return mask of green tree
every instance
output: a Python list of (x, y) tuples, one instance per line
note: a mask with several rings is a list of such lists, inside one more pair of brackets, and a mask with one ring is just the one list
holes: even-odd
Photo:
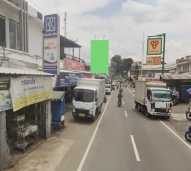
[(123, 72), (126, 71), (124, 72), (129, 72), (133, 63), (134, 62), (132, 58), (126, 58), (122, 60)]
[(119, 55), (114, 55), (111, 60), (111, 69), (112, 75), (117, 76), (115, 75), (120, 75), (122, 72), (121, 63), (122, 65), (122, 57)]

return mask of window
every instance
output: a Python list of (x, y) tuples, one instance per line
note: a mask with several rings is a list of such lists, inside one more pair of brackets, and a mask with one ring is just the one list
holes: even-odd
[(11, 19), (9, 21), (9, 32), (10, 44), (10, 48), (13, 49), (17, 49), (17, 25), (16, 21), (15, 21)]
[(6, 31), (5, 18), (1, 16), (0, 17), (0, 46), (6, 46)]
[(76, 89), (74, 94), (75, 98), (76, 101), (87, 102), (93, 102), (94, 100), (94, 91), (92, 90), (78, 89)]

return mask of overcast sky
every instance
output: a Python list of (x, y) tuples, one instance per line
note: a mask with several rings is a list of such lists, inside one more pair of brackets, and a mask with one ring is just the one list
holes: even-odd
[(82, 51), (82, 56), (85, 60), (89, 58), (89, 47), (91, 39), (106, 39), (110, 40), (110, 55), (119, 54), (125, 57), (132, 57), (136, 60), (143, 60), (143, 36), (153, 35), (163, 33), (167, 33), (166, 60), (170, 63), (175, 62), (176, 58), (182, 57), (187, 55), (191, 55), (191, 0), (28, 0), (32, 5), (40, 10), (43, 14), (58, 13), (61, 17), (61, 32), (64, 32), (63, 24), (64, 16), (64, 12), (66, 11), (68, 15), (68, 24), (67, 28), (68, 32), (68, 37), (74, 40), (77, 40), (83, 46)]

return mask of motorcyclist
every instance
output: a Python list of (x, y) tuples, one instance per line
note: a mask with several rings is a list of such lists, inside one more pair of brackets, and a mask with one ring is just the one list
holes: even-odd
[(122, 101), (122, 96), (123, 98), (122, 92), (122, 88), (120, 88), (118, 95), (118, 105), (120, 108)]

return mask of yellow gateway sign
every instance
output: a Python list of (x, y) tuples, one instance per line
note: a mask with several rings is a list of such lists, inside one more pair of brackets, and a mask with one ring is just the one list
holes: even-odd
[(161, 55), (162, 53), (162, 38), (160, 37), (156, 38), (152, 37), (149, 37), (147, 41), (147, 55)]

